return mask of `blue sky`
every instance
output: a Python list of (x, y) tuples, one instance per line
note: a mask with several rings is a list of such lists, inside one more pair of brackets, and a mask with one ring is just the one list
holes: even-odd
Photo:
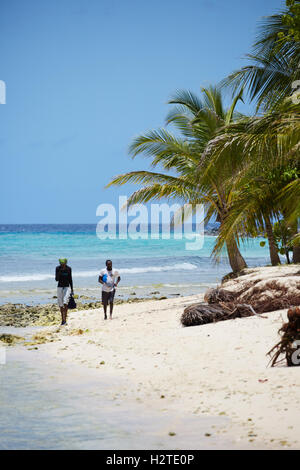
[[(127, 148), (134, 136), (147, 130), (163, 126), (168, 109), (166, 102), (177, 89), (188, 89), (200, 93), (200, 87), (218, 82), (233, 70), (246, 64), (243, 55), (250, 51), (259, 19), (263, 16), (273, 14), (285, 5), (280, 0), (255, 0), (251, 2), (208, 0), (138, 0), (2, 0), (0, 6), (0, 79), (5, 81), (7, 89), (6, 104), (0, 106), (1, 197), (0, 223), (97, 223), (96, 210), (99, 203), (116, 202), (119, 194), (130, 194), (134, 186), (105, 190), (104, 186), (114, 175), (135, 169), (145, 169), (148, 162), (140, 157), (133, 161), (129, 158)], [(240, 105), (240, 111), (250, 112), (252, 107)]]

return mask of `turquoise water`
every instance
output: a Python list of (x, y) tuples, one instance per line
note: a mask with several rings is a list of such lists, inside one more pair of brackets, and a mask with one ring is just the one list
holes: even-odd
[[(174, 238), (164, 239), (161, 233), (158, 239), (143, 239), (131, 240), (112, 239), (100, 240), (96, 234), (96, 225), (76, 225), (65, 226), (37, 225), (0, 226), (0, 303), (9, 301), (30, 303), (53, 301), (56, 286), (54, 273), (58, 257), (67, 257), (72, 268), (75, 291), (95, 298), (99, 297), (98, 273), (104, 266), (106, 258), (112, 258), (114, 267), (120, 270), (122, 279), (118, 291), (119, 297), (127, 297), (134, 291), (137, 296), (150, 296), (152, 292), (158, 292), (162, 295), (170, 296), (179, 294), (188, 295), (204, 291), (209, 286), (215, 285), (221, 280), (222, 276), (231, 270), (225, 256), (217, 266), (210, 257), (216, 238), (211, 235), (204, 235), (203, 248), (196, 250), (188, 250), (186, 244), (189, 240), (184, 238), (180, 240)], [(250, 266), (269, 264), (268, 248), (259, 246), (260, 239), (253, 239), (240, 248)]]

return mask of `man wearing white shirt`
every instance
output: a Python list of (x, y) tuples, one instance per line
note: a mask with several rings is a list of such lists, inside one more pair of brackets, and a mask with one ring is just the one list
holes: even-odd
[(112, 268), (112, 261), (107, 259), (106, 264), (106, 268), (102, 269), (99, 276), (99, 281), (102, 285), (102, 302), (104, 310), (104, 319), (107, 320), (107, 308), (108, 302), (110, 305), (110, 319), (112, 319), (113, 305), (114, 297), (115, 293), (115, 289), (120, 281), (120, 276), (118, 270)]

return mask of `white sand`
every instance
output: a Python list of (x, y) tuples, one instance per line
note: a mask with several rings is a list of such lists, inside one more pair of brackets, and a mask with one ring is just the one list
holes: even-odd
[[(286, 310), (263, 314), (267, 318), (252, 317), (187, 328), (181, 327), (180, 318), (185, 306), (203, 299), (199, 296), (118, 305), (115, 309), (113, 320), (104, 321), (102, 310), (89, 310), (78, 312), (70, 312), (68, 326), (59, 328), (49, 327), (55, 341), (38, 347), (52, 354), (59, 360), (68, 364), (79, 363), (95, 368), (106, 377), (125, 377), (127, 386), (112, 391), (118, 398), (139, 400), (154, 410), (173, 411), (177, 409), (184, 413), (202, 416), (228, 416), (228, 424), (215, 430), (223, 437), (230, 436), (237, 446), (255, 448), (300, 448), (300, 402), (299, 387), (300, 367), (289, 368), (283, 367), (272, 368), (267, 367), (269, 360), (265, 353), (279, 340), (277, 332), (286, 316)], [(79, 335), (74, 334), (78, 328), (89, 331)]]

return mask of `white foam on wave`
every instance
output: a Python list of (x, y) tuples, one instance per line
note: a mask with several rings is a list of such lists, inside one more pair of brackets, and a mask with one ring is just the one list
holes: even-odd
[[(161, 266), (136, 267), (134, 268), (125, 268), (120, 270), (120, 274), (135, 274), (153, 272), (173, 271), (175, 270), (182, 271), (193, 270), (197, 269), (197, 266), (191, 263), (184, 262), (171, 265)], [(21, 282), (40, 281), (53, 279), (55, 277), (51, 274), (35, 273), (37, 274), (31, 274), (12, 276), (9, 275), (5, 276), (0, 276), (0, 282), (4, 283), (7, 282)], [(86, 277), (94, 277), (99, 275), (100, 269), (97, 271), (95, 270), (91, 271), (83, 271), (73, 272), (73, 278)]]
[(26, 275), (8, 276), (10, 275), (4, 276), (0, 276), (0, 282), (22, 282), (33, 281), (42, 280), (53, 279), (53, 275), (47, 274), (32, 274), (30, 275)]
[(157, 272), (167, 271), (180, 270), (192, 270), (197, 269), (197, 266), (191, 263), (179, 263), (177, 264), (162, 266), (155, 266), (131, 268), (125, 268), (121, 270), (120, 269), (121, 273), (134, 274), (138, 273)]

